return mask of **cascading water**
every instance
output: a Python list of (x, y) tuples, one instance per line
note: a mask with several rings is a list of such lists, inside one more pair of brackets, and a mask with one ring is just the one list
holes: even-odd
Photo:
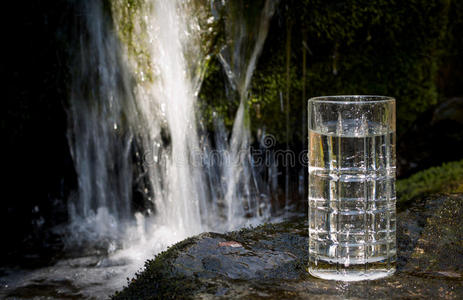
[[(225, 31), (228, 39), (218, 55), (228, 77), (230, 86), (239, 94), (240, 103), (236, 115), (230, 140), (228, 152), (231, 156), (231, 164), (225, 166), (225, 171), (227, 182), (225, 198), (228, 209), (227, 222), (231, 225), (233, 219), (244, 214), (241, 202), (244, 195), (247, 201), (247, 207), (254, 208), (255, 217), (268, 217), (270, 208), (268, 201), (262, 201), (261, 193), (262, 187), (258, 184), (262, 182), (253, 165), (253, 158), (249, 155), (250, 137), (248, 106), (248, 95), (251, 78), (268, 32), (270, 18), (273, 14), (276, 1), (267, 0), (263, 3), (256, 1), (251, 4), (240, 1), (230, 2), (227, 8), (226, 18), (233, 21), (225, 24)], [(259, 18), (255, 18), (255, 8), (261, 9), (259, 4), (264, 4)], [(237, 190), (237, 186), (242, 188)]]
[(100, 245), (103, 241), (117, 240), (122, 229), (131, 218), (131, 206), (132, 174), (131, 150), (133, 134), (127, 123), (127, 117), (136, 113), (135, 103), (130, 90), (130, 82), (118, 51), (118, 41), (112, 31), (100, 1), (83, 2), (82, 10), (89, 13), (88, 17), (84, 18), (79, 43), (79, 54), (76, 58), (76, 64), (68, 113), (69, 125), (68, 137), (78, 179), (78, 194), (69, 201), (70, 229), (72, 243), (99, 241)]
[[(85, 294), (99, 298), (123, 286), (127, 277), (131, 277), (146, 260), (179, 240), (204, 231), (225, 231), (268, 220), (271, 208), (268, 184), (260, 176), (260, 170), (255, 166), (249, 149), (251, 140), (247, 110), (248, 94), (251, 78), (268, 31), (269, 21), (273, 13), (274, 0), (266, 0), (262, 11), (244, 20), (241, 15), (247, 10), (237, 1), (210, 2), (195, 0), (142, 0), (132, 2), (113, 0), (109, 8), (100, 1), (82, 1), (78, 52), (68, 111), (69, 123), (68, 137), (78, 179), (78, 192), (69, 201), (70, 224), (66, 236), (68, 246), (102, 250), (106, 252), (104, 256), (90, 256), (65, 260), (41, 273), (37, 272), (23, 278), (24, 282), (42, 280), (44, 275), (65, 278)], [(197, 98), (210, 48), (218, 16), (217, 7), (226, 15), (225, 44), (221, 46), (220, 57), (231, 84), (239, 95), (240, 102), (230, 138), (218, 115), (216, 119), (215, 137), (211, 140), (197, 128), (200, 120), (196, 106)], [(133, 191), (143, 195), (143, 205), (135, 206)]]
[[(207, 54), (202, 42), (204, 34), (213, 30), (214, 17), (208, 16), (205, 29), (200, 20), (209, 14), (199, 1), (152, 1), (139, 2), (136, 18), (132, 20), (132, 32), (123, 49), (102, 16), (101, 5), (93, 3), (86, 6), (90, 16), (86, 21), (86, 38), (82, 43), (81, 71), (78, 75), (71, 101), (70, 118), (70, 139), (79, 180), (79, 197), (70, 207), (73, 232), (78, 233), (80, 240), (105, 237), (121, 240), (120, 235), (130, 235), (130, 245), (135, 239), (129, 222), (133, 166), (130, 155), (133, 138), (137, 140), (143, 150), (144, 167), (149, 183), (145, 193), (152, 202), (155, 212), (152, 218), (146, 218), (141, 214), (137, 215), (137, 231), (141, 240), (156, 240), (158, 251), (174, 242), (206, 230), (225, 231), (268, 218), (270, 209), (269, 197), (262, 197), (262, 182), (253, 166), (252, 158), (249, 153), (250, 141), (249, 124), (246, 124), (248, 91), (255, 65), (263, 46), (274, 7), (274, 1), (266, 0), (260, 18), (247, 17), (242, 3), (230, 1), (222, 10), (226, 13), (225, 43), (219, 55), (231, 84), (239, 95), (240, 101), (230, 140), (222, 137), (227, 136), (220, 127), (214, 143), (222, 156), (220, 163), (207, 166), (197, 159), (209, 156), (208, 140), (198, 135), (195, 105)], [(116, 30), (121, 33), (129, 11), (124, 1), (113, 1), (112, 6)], [(144, 66), (140, 62), (140, 57), (132, 53), (143, 48)], [(222, 180), (218, 187), (210, 184), (217, 175)]]
[[(194, 155), (201, 154), (196, 126), (195, 111), (196, 94), (201, 78), (201, 72), (196, 72), (204, 61), (205, 56), (198, 42), (203, 29), (199, 27), (195, 7), (187, 1), (149, 1), (143, 6), (141, 11), (144, 15), (142, 27), (145, 31), (139, 33), (146, 35), (147, 41), (145, 45), (147, 53), (148, 63), (151, 69), (151, 80), (144, 79), (140, 70), (136, 77), (143, 79), (136, 86), (135, 99), (139, 112), (139, 118), (133, 120), (133, 125), (142, 141), (144, 150), (150, 149), (144, 156), (152, 193), (151, 197), (156, 211), (152, 226), (146, 231), (147, 236), (157, 236), (158, 241), (167, 236), (168, 244), (205, 230), (201, 219), (201, 208), (207, 207), (207, 199), (204, 188), (204, 177), (201, 167), (195, 164)], [(134, 58), (127, 54), (126, 58), (133, 70), (137, 67)], [(155, 233), (162, 227), (162, 237)], [(166, 234), (165, 229), (171, 233)]]

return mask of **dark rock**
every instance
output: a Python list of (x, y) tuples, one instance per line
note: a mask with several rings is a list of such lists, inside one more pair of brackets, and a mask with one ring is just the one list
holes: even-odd
[(435, 110), (433, 116), (432, 123), (435, 124), (441, 121), (454, 121), (463, 125), (463, 98), (455, 97), (440, 104)]
[(398, 136), (397, 152), (398, 156), (397, 163), (399, 177), (404, 178), (427, 168), (440, 165), (445, 162), (461, 160), (463, 158), (461, 149), (463, 149), (463, 98), (459, 98), (455, 97), (444, 101), (434, 108), (427, 111), (419, 116), (408, 131), (403, 135)]
[(421, 199), (398, 214), (398, 223), (397, 234), (399, 251), (398, 270), (393, 276), (380, 280), (348, 283), (322, 280), (310, 276), (306, 270), (308, 255), (307, 246), (308, 242), (306, 218), (300, 218), (290, 222), (263, 225), (258, 227), (225, 234), (205, 233), (183, 241), (146, 263), (146, 269), (130, 282), (129, 286), (115, 296), (114, 299), (172, 299), (180, 298), (209, 299), (213, 298), (276, 299), (333, 299), (356, 298), (360, 299), (381, 298), (398, 298), (402, 299), (417, 298), (438, 298), (461, 299), (463, 295), (463, 193), (453, 195), (436, 195)]

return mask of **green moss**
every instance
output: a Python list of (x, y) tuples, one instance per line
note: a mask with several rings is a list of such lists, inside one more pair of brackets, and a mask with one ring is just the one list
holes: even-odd
[[(224, 234), (212, 233), (204, 233), (198, 236), (187, 239), (176, 244), (165, 251), (159, 254), (152, 260), (146, 262), (143, 270), (136, 274), (134, 279), (128, 281), (128, 286), (113, 296), (112, 299), (190, 299), (193, 295), (197, 295), (201, 293), (214, 294), (219, 286), (226, 284), (222, 280), (229, 281), (230, 279), (224, 279), (219, 277), (209, 280), (205, 277), (190, 276), (186, 277), (176, 272), (175, 260), (181, 252), (184, 256), (188, 248), (206, 237), (238, 242), (248, 247), (268, 247), (268, 243), (271, 241), (272, 246), (277, 248), (282, 247), (285, 249), (290, 245), (293, 253), (301, 258), (295, 262), (293, 267), (302, 270), (306, 267), (307, 257), (307, 244), (304, 239), (307, 235), (307, 220), (305, 217), (288, 222), (276, 224), (265, 224), (255, 227), (245, 228)], [(296, 240), (301, 237), (303, 240)]]
[[(382, 94), (396, 97), (398, 130), (399, 136), (409, 128), (417, 116), (434, 105), (449, 92), (443, 89), (455, 90), (457, 85), (446, 87), (443, 81), (436, 84), (438, 71), (443, 62), (449, 64), (456, 60), (460, 39), (462, 7), (456, 0), (416, 0), (400, 1), (378, 0), (369, 1), (347, 0), (326, 1), (320, 0), (280, 1), (272, 21), (267, 39), (253, 77), (248, 105), (252, 129), (265, 128), (267, 133), (274, 135), (280, 143), (304, 140), (303, 130), (293, 130), (302, 128), (307, 98), (320, 95), (339, 94)], [(143, 77), (147, 82), (154, 81), (144, 15), (151, 10), (147, 0), (107, 0), (111, 9), (116, 31), (133, 63), (138, 81)], [(226, 89), (227, 80), (216, 56), (212, 55), (195, 73), (205, 75), (200, 94), (200, 107), (199, 112), (207, 127), (212, 128), (214, 112), (223, 118), (227, 127), (231, 129), (239, 101), (234, 92)], [(216, 54), (224, 42), (225, 22), (233, 22), (225, 17), (211, 24), (206, 24), (212, 13), (204, 1), (192, 1), (193, 9), (203, 31), (201, 35), (201, 52)], [(289, 113), (290, 136), (286, 136), (286, 122), (274, 120), (285, 120), (286, 113)], [(289, 91), (289, 107), (285, 106), (287, 91)], [(259, 15), (258, 11), (249, 14)]]
[(115, 29), (121, 42), (130, 58), (132, 58), (135, 65), (136, 74), (139, 81), (146, 80), (150, 82), (154, 79), (152, 70), (150, 54), (147, 43), (148, 39), (147, 30), (147, 25), (143, 14), (148, 10), (148, 3), (143, 0), (107, 0), (109, 1)]
[[(264, 127), (280, 141), (303, 141), (302, 130), (294, 130), (302, 127), (303, 115), (306, 109), (307, 98), (320, 95), (343, 94), (381, 94), (397, 97), (398, 129), (399, 136), (409, 128), (417, 116), (437, 103), (440, 98), (436, 84), (436, 78), (442, 55), (449, 51), (447, 27), (451, 7), (455, 6), (451, 0), (417, 0), (399, 1), (379, 0), (369, 1), (347, 0), (326, 1), (322, 0), (307, 0), (303, 1), (281, 1), (274, 17), (252, 81), (250, 109), (253, 130)], [(200, 97), (209, 110), (225, 113), (226, 125), (232, 122), (236, 108), (226, 100), (222, 72), (220, 68), (215, 67), (208, 70)], [(286, 137), (285, 115), (289, 109), (291, 135)], [(289, 74), (287, 78), (287, 49), (290, 49)], [(287, 89), (289, 89), (289, 107), (284, 107), (285, 99)], [(287, 33), (291, 33), (290, 48), (287, 44)], [(307, 58), (303, 67), (303, 56)]]
[[(369, 1), (347, 0), (326, 1), (322, 0), (305, 0), (301, 1), (280, 1), (253, 78), (248, 105), (249, 118), (254, 132), (259, 128), (265, 128), (267, 133), (274, 135), (280, 143), (306, 140), (302, 130), (295, 130), (303, 126), (307, 98), (320, 95), (339, 94), (380, 94), (394, 96), (397, 100), (397, 119), (399, 136), (407, 130), (420, 114), (460, 87), (447, 77), (456, 72), (441, 72), (437, 79), (439, 67), (460, 63), (459, 52), (461, 41), (461, 18), (463, 7), (457, 0), (416, 0), (400, 1), (378, 0)], [(149, 82), (154, 81), (144, 15), (150, 11), (148, 0), (105, 0), (109, 3), (117, 33), (133, 63), (138, 81), (142, 77)], [(212, 55), (194, 74), (205, 74), (200, 94), (200, 114), (206, 127), (213, 128), (214, 112), (223, 118), (227, 127), (231, 129), (239, 101), (234, 92), (226, 89), (227, 80), (216, 56)], [(211, 13), (206, 1), (192, 1), (193, 9), (203, 31), (201, 35), (201, 52), (216, 54), (224, 42), (225, 22), (233, 22), (225, 18), (207, 25)], [(289, 113), (290, 136), (286, 134), (285, 113)], [(289, 107), (286, 107), (286, 91), (289, 91)], [(258, 11), (249, 14), (259, 15)], [(291, 37), (288, 42), (288, 32)]]
[[(154, 71), (153, 60), (150, 43), (150, 30), (154, 30), (149, 23), (148, 20), (153, 17), (153, 2), (145, 0), (104, 0), (108, 1), (112, 16), (115, 30), (122, 45), (127, 54), (138, 82), (152, 82), (156, 80), (156, 75)], [(207, 2), (202, 0), (179, 2), (187, 7), (186, 14), (186, 18), (190, 19), (192, 23), (189, 29), (195, 31), (198, 26), (200, 29), (198, 35), (191, 33), (192, 39), (198, 38), (199, 41), (193, 40), (191, 45), (183, 45), (186, 49), (186, 57), (187, 63), (192, 69), (192, 76), (202, 77), (205, 70), (208, 67), (206, 55), (213, 52), (214, 46), (217, 42), (219, 35), (216, 29), (218, 24), (215, 20), (210, 22), (212, 15)], [(196, 66), (198, 55), (206, 57), (203, 61)], [(189, 49), (193, 45), (198, 45), (199, 49)]]
[(145, 262), (144, 270), (136, 274), (134, 279), (128, 280), (128, 286), (124, 288), (121, 292), (117, 292), (111, 299), (191, 299), (191, 291), (197, 290), (199, 285), (195, 278), (189, 278), (173, 273), (173, 267), (171, 263), (178, 254), (178, 249), (183, 249), (193, 244), (197, 241), (197, 237), (192, 237), (180, 242), (163, 252), (159, 254), (153, 259)]
[(433, 193), (446, 193), (463, 192), (463, 159), (461, 161), (446, 163), (439, 167), (433, 167), (415, 174), (408, 178), (397, 181), (396, 190), (399, 203), (403, 203), (420, 196)]

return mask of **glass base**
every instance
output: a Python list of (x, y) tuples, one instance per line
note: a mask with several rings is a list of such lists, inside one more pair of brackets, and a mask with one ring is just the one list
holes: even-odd
[(374, 280), (391, 276), (396, 271), (395, 264), (396, 263), (387, 265), (379, 262), (363, 264), (350, 264), (348, 267), (340, 264), (318, 261), (316, 266), (312, 261), (309, 265), (309, 273), (313, 276), (321, 279), (343, 281), (351, 281)]

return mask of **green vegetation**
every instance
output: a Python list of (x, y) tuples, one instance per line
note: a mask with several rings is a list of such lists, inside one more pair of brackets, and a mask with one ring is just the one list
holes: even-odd
[(463, 193), (463, 159), (461, 161), (446, 163), (439, 167), (433, 167), (415, 174), (408, 178), (397, 181), (396, 190), (399, 203), (403, 203), (423, 195), (434, 193), (453, 193), (458, 192)]
[(145, 10), (147, 5), (146, 1), (140, 0), (109, 0), (104, 3), (110, 8), (113, 19), (115, 28), (121, 41), (125, 47), (129, 57), (133, 59), (135, 66), (136, 76), (140, 82), (146, 80), (150, 83), (153, 79), (153, 73), (150, 59), (150, 55), (147, 43), (148, 39), (147, 32), (147, 26), (143, 14), (143, 10)]
[[(113, 19), (115, 30), (134, 69), (136, 77), (139, 83), (144, 82), (152, 82), (156, 80), (151, 49), (151, 41), (150, 30), (154, 30), (148, 20), (153, 17), (154, 10), (152, 2), (145, 0), (105, 0), (106, 9), (111, 13)], [(203, 0), (188, 1), (182, 4), (189, 8), (185, 16), (192, 19), (197, 26), (201, 29), (199, 33), (189, 32), (192, 39), (198, 38), (200, 41), (193, 40), (192, 45), (199, 45), (199, 49), (195, 49), (189, 45), (184, 45), (190, 53), (192, 61), (196, 61), (198, 55), (203, 56), (213, 51), (213, 45), (217, 43), (216, 39), (218, 38), (215, 28), (218, 24), (210, 21), (212, 17), (208, 2)], [(208, 66), (207, 58), (202, 60), (198, 66), (193, 65), (191, 61), (186, 62), (193, 68), (192, 73), (193, 76), (202, 76), (202, 74)], [(189, 29), (195, 31), (196, 25)]]
[[(460, 54), (462, 43), (461, 34), (463, 26), (463, 4), (456, 0), (414, 0), (400, 1), (378, 0), (369, 1), (363, 0), (305, 0), (301, 1), (280, 1), (272, 21), (268, 37), (254, 74), (248, 104), (252, 129), (263, 128), (275, 136), (280, 143), (303, 141), (304, 130), (299, 130), (305, 122), (306, 100), (312, 96), (338, 94), (380, 94), (394, 96), (397, 100), (397, 119), (399, 136), (406, 132), (419, 115), (443, 99), (463, 92), (458, 80), (462, 75), (463, 61)], [(136, 76), (148, 81), (154, 81), (149, 50), (146, 41), (147, 30), (144, 15), (150, 11), (148, 2), (144, 0), (105, 0), (114, 18), (116, 30), (136, 68)], [(239, 103), (238, 96), (227, 88), (227, 79), (216, 55), (203, 64), (206, 71), (200, 95), (200, 114), (206, 125), (212, 128), (213, 112), (223, 117), (227, 127), (231, 127)], [(206, 9), (205, 1), (198, 0), (190, 2), (203, 30), (201, 34), (201, 51), (216, 53), (224, 43), (223, 34), (233, 21), (227, 14), (219, 21), (212, 24), (206, 22), (211, 15)], [(285, 115), (289, 113), (289, 137), (286, 132)], [(256, 20), (260, 11), (253, 11), (246, 14), (254, 15)], [(205, 71), (201, 68), (196, 74)]]
[[(436, 84), (444, 55), (452, 62), (457, 55), (456, 48), (462, 38), (456, 39), (462, 28), (455, 25), (462, 10), (462, 5), (453, 0), (416, 0), (398, 1), (380, 0), (368, 1), (346, 0), (329, 1), (319, 0), (281, 1), (272, 22), (268, 37), (254, 75), (249, 103), (253, 130), (264, 127), (280, 141), (302, 141), (302, 127), (307, 99), (311, 96), (337, 94), (380, 94), (394, 96), (397, 100), (399, 136), (409, 128), (417, 116), (440, 101), (445, 86), (440, 87)], [(213, 60), (206, 76), (200, 96), (207, 110), (225, 114), (225, 125), (231, 125), (237, 104), (228, 102), (224, 87), (225, 78), (217, 60)], [(285, 114), (289, 108), (291, 135), (286, 137)], [(290, 106), (284, 106), (288, 94)]]
[[(458, 79), (462, 76), (463, 62), (461, 55), (463, 23), (463, 4), (456, 0), (414, 0), (400, 1), (378, 0), (369, 1), (347, 0), (326, 1), (322, 0), (304, 0), (300, 1), (280, 1), (272, 21), (268, 37), (254, 74), (248, 104), (252, 129), (264, 128), (282, 143), (287, 141), (296, 143), (305, 139), (303, 130), (299, 130), (305, 123), (306, 100), (312, 96), (338, 94), (380, 94), (394, 96), (397, 100), (398, 136), (406, 132), (419, 115), (445, 98), (460, 95), (463, 91)], [(227, 79), (215, 53), (223, 46), (225, 27), (234, 21), (224, 14), (220, 21), (206, 24), (211, 15), (204, 0), (189, 2), (203, 30), (201, 34), (201, 52), (214, 54), (203, 65), (206, 71), (200, 95), (200, 116), (211, 129), (214, 112), (223, 117), (227, 127), (231, 128), (239, 102), (237, 96), (227, 88)], [(148, 2), (144, 0), (105, 0), (111, 11), (118, 35), (135, 65), (136, 77), (149, 81), (154, 80), (147, 42), (147, 30), (144, 15), (150, 11)], [(286, 131), (285, 116), (289, 113), (289, 137)], [(246, 13), (254, 15), (256, 20), (260, 11)], [(202, 67), (196, 73), (200, 74), (204, 71)]]

